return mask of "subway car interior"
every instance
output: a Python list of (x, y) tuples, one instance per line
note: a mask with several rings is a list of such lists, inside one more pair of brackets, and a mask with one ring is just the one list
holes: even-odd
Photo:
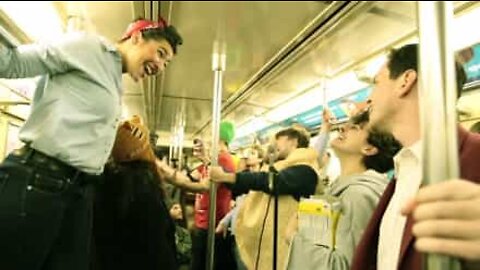
[(333, 269), (380, 269), (480, 269), (480, 30), (480, 3), (476, 1), (239, 1), (1, 1), (0, 6), (0, 204), (0, 269), (149, 269)]

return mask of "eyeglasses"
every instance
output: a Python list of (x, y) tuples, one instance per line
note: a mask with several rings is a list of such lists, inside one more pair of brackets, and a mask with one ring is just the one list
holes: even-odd
[(363, 128), (359, 125), (350, 123), (347, 123), (337, 129), (339, 130), (338, 131), (342, 133), (348, 131), (352, 130), (357, 131), (361, 130)]

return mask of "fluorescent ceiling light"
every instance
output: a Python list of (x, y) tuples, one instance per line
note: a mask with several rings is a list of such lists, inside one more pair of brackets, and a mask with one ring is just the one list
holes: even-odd
[[(243, 125), (239, 129), (237, 134), (239, 139), (240, 138), (269, 126), (272, 122), (277, 123), (296, 115), (314, 108), (323, 104), (324, 95), (323, 94), (323, 87), (320, 85), (307, 92), (267, 112), (263, 117), (265, 118), (257, 117)], [(349, 72), (326, 82), (326, 93), (325, 98), (329, 101), (331, 101), (345, 96), (368, 86), (368, 84), (363, 82), (358, 81), (354, 72)], [(373, 70), (380, 66), (383, 59), (380, 57), (379, 59), (375, 59), (368, 67), (369, 70)], [(303, 121), (308, 123), (316, 121), (321, 117), (310, 116)]]
[[(265, 118), (269, 121), (274, 122), (280, 122), (288, 118), (323, 104), (323, 98), (322, 87), (319, 85), (313, 89), (273, 109), (265, 114)], [(369, 85), (358, 81), (356, 76), (353, 72), (349, 72), (338, 77), (328, 81), (326, 84), (326, 99), (329, 101), (337, 99), (352, 93)], [(381, 59), (374, 63), (377, 67)], [(250, 134), (248, 132), (244, 135)]]
[(451, 29), (451, 37), (450, 39), (455, 50), (459, 50), (479, 42), (480, 40), (480, 33), (477, 26), (480, 25), (480, 7), (476, 7), (471, 10), (462, 14), (454, 19)]
[(327, 100), (330, 101), (337, 99), (352, 93), (368, 86), (366, 83), (358, 81), (356, 76), (353, 72), (349, 72), (342, 75), (331, 80), (327, 85)]
[(122, 106), (122, 119), (128, 119), (131, 115), (131, 114), (127, 106)]
[(36, 1), (35, 2), (31, 1), (22, 2), (5, 1), (0, 3), (0, 9), (16, 23), (19, 28), (23, 31), (31, 38), (36, 41), (45, 40), (53, 40), (63, 34), (62, 23), (58, 14), (51, 1), (46, 2)]
[(270, 121), (275, 122), (279, 122), (299, 113), (304, 112), (317, 106), (323, 104), (323, 96), (321, 92), (319, 86), (299, 96), (288, 102), (277, 107), (266, 113), (265, 117)]
[(321, 119), (320, 114), (319, 116), (313, 117), (303, 121), (303, 123), (308, 124), (322, 120)]
[(266, 121), (263, 117), (256, 117), (241, 126), (237, 129), (237, 133), (236, 137), (239, 138), (248, 135), (264, 128), (268, 126), (270, 123)]
[(317, 119), (322, 118), (321, 113), (320, 113), (316, 111), (314, 113), (310, 113), (310, 115), (306, 116), (305, 115), (302, 119), (303, 122), (308, 121), (312, 119)]
[(385, 64), (387, 60), (387, 56), (384, 54), (381, 55), (375, 58), (368, 62), (363, 70), (365, 75), (373, 79), (379, 71), (381, 67)]

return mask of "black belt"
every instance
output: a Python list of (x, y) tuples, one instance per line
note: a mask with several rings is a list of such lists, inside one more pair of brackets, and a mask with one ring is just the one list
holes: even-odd
[[(96, 182), (98, 176), (85, 173), (81, 171), (76, 168), (32, 148), (28, 146), (25, 146), (21, 148), (13, 151), (6, 159), (13, 159), (21, 163), (29, 165), (40, 171), (43, 171), (54, 176), (62, 177), (69, 182), (81, 184), (87, 184), (91, 182)], [(79, 179), (82, 179), (81, 183), (80, 183)]]

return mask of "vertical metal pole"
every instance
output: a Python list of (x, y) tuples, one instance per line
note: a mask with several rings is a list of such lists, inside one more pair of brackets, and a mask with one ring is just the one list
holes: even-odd
[[(212, 166), (218, 166), (218, 153), (219, 131), (221, 116), (222, 86), (223, 74), (226, 64), (226, 53), (224, 47), (222, 49), (220, 45), (217, 41), (214, 44), (214, 48), (212, 58), (212, 69), (214, 73), (213, 105), (212, 126), (212, 149), (211, 154)], [(207, 258), (207, 262), (206, 269), (210, 270), (214, 270), (215, 235), (216, 217), (217, 186), (214, 182), (210, 182), (209, 211), (209, 218)]]
[(179, 144), (178, 161), (178, 168), (181, 169), (182, 169), (184, 164), (183, 163), (183, 151), (184, 133), (184, 126), (182, 126), (180, 127), (179, 140)]
[(185, 108), (186, 104), (184, 99), (182, 102), (180, 112), (181, 110), (180, 125), (181, 134), (179, 142), (180, 143), (179, 148), (180, 148), (179, 155), (179, 167), (181, 170), (184, 166), (183, 153), (185, 134), (186, 116), (186, 110)]
[[(172, 164), (172, 160), (174, 156), (174, 150), (175, 138), (174, 140), (175, 132), (174, 126), (173, 123), (170, 129), (171, 130), (170, 135), (169, 153), (168, 160), (168, 164), (170, 165)], [(172, 124), (174, 121), (173, 116), (172, 118)]]
[[(172, 144), (172, 154), (170, 162), (175, 165), (175, 169), (176, 167), (177, 149), (178, 134), (177, 135), (177, 131), (178, 133), (176, 124), (174, 121), (173, 131)], [(174, 119), (176, 119), (175, 117)]]
[(277, 262), (278, 242), (278, 184), (276, 180), (274, 178), (274, 174), (273, 172), (269, 172), (269, 177), (272, 184), (273, 182), (274, 203), (274, 216), (273, 241), (273, 270), (277, 270)]
[(324, 75), (321, 80), (321, 84), (322, 100), (323, 110), (328, 109), (327, 91), (327, 79)]
[[(455, 105), (457, 100), (456, 93), (456, 86), (454, 52), (450, 42), (450, 29), (453, 19), (453, 7), (451, 2), (435, 1), (436, 2), (418, 1), (418, 24), (420, 45), (419, 50), (419, 86), (422, 140), (423, 144), (423, 180), (425, 184), (431, 184), (458, 177), (459, 173), (458, 164), (458, 150), (456, 116)], [(436, 254), (429, 254), (425, 256), (424, 269), (433, 270), (451, 270), (460, 269), (460, 262), (453, 258)], [(435, 116), (436, 120), (430, 119)]]

